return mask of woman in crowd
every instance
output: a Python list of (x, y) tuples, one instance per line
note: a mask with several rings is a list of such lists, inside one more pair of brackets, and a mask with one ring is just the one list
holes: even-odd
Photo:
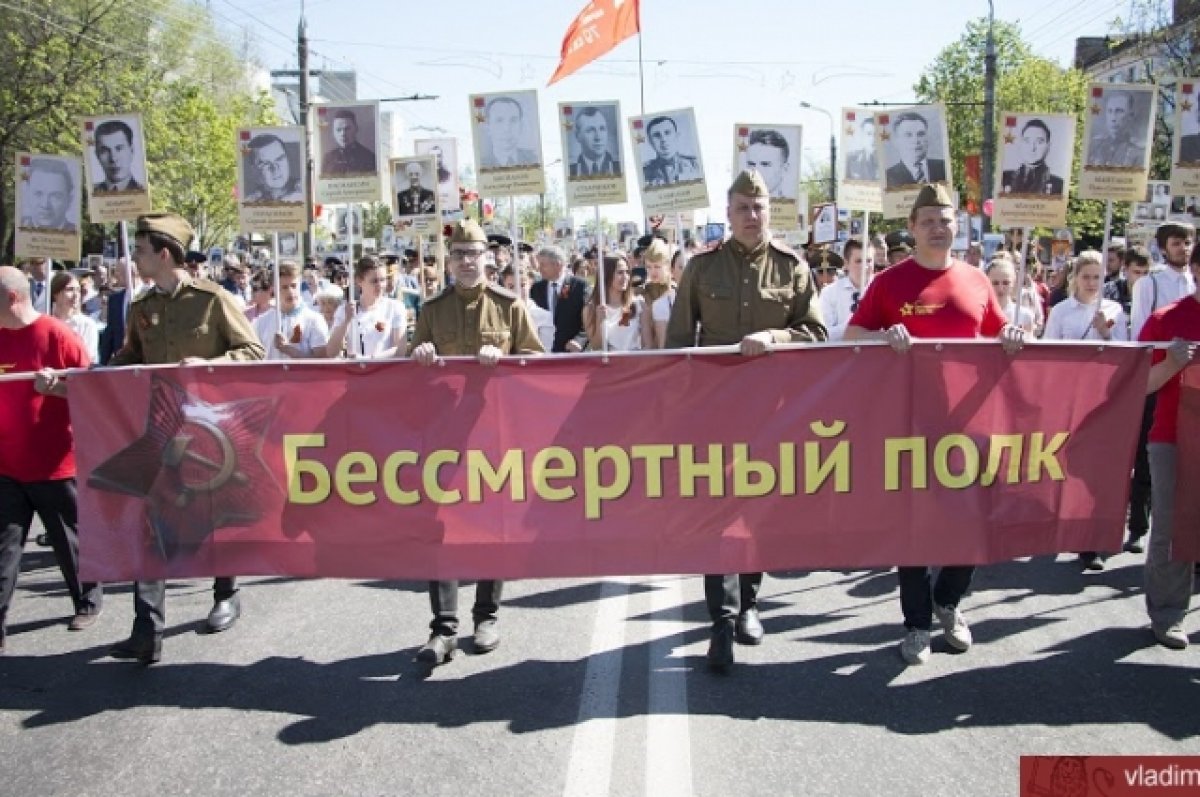
[(334, 319), (338, 310), (345, 300), (343, 290), (332, 284), (327, 284), (317, 290), (315, 297), (316, 308), (325, 319), (327, 327), (332, 327)]
[(252, 322), (270, 310), (273, 306), (271, 277), (269, 273), (264, 271), (257, 274), (251, 279), (251, 296), (250, 305), (244, 310), (247, 320)]
[(683, 272), (685, 263), (684, 250), (676, 249), (671, 258), (671, 280), (668, 290), (651, 304), (651, 309), (653, 348), (660, 349), (665, 348), (666, 330), (672, 308), (676, 297), (677, 287)]
[(50, 294), (52, 315), (63, 322), (77, 334), (83, 342), (91, 363), (98, 363), (99, 326), (96, 321), (81, 311), (81, 303), (82, 293), (80, 284), (76, 277), (69, 272), (58, 272), (51, 281)]
[(407, 321), (403, 302), (382, 295), (387, 280), (385, 267), (377, 258), (368, 256), (359, 260), (355, 267), (354, 279), (358, 295), (358, 301), (348, 301), (337, 310), (330, 334), (326, 357), (338, 357), (344, 350), (354, 357), (383, 359), (404, 356), (407, 349)]
[(649, 316), (643, 298), (635, 295), (631, 282), (631, 268), (623, 257), (605, 255), (598, 278), (606, 281), (606, 303), (601, 303), (601, 290), (593, 290), (590, 302), (583, 308), (583, 324), (588, 336), (592, 351), (603, 351), (607, 340), (607, 351), (629, 351), (645, 349), (652, 347), (652, 335)]
[[(1129, 337), (1124, 311), (1117, 302), (1101, 297), (1105, 270), (1100, 252), (1089, 250), (1080, 254), (1075, 260), (1066, 298), (1052, 307), (1046, 325), (1044, 340), (1064, 340), (1127, 341)], [(1080, 554), (1080, 562), (1087, 570), (1098, 571), (1105, 568), (1105, 555), (1088, 550)]]
[(1027, 334), (1033, 335), (1036, 327), (1036, 314), (1027, 303), (1028, 291), (1022, 291), (1022, 301), (1019, 308), (1014, 296), (1016, 278), (1015, 267), (1008, 257), (994, 257), (988, 265), (986, 272), (998, 301), (1010, 323), (1025, 330)]
[(672, 281), (669, 262), (671, 258), (671, 251), (672, 247), (660, 238), (654, 238), (644, 251), (643, 258), (646, 269), (646, 281), (641, 292), (647, 306), (652, 308), (658, 299), (668, 292), (671, 288)]

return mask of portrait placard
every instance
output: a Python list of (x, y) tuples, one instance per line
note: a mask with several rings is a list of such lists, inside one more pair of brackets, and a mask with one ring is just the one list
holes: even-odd
[(431, 155), (435, 157), (437, 165), (437, 194), (443, 217), (449, 217), (462, 212), (462, 203), (458, 173), (458, 161), (457, 140), (453, 138), (438, 138), (434, 139), (419, 139), (414, 142), (415, 155)]
[(626, 203), (627, 199), (627, 188), (621, 153), (620, 124), (621, 118), (618, 101), (580, 103), (572, 102), (558, 104), (559, 126), (562, 138), (566, 200), (567, 208)]
[(1080, 198), (1138, 202), (1145, 193), (1149, 167), (1157, 88), (1151, 85), (1095, 83), (1089, 87), (1089, 100), (1085, 117), (1083, 162), (1079, 178), (1079, 194)]
[(707, 207), (709, 203), (693, 108), (686, 108), (630, 118), (632, 148), (638, 163), (638, 181), (643, 209), (646, 216)]
[(926, 184), (940, 184), (952, 191), (945, 109), (940, 103), (894, 109), (875, 115), (877, 158), (884, 168), (883, 181), (882, 212), (885, 218), (906, 218), (922, 186)]
[(1069, 186), (1075, 138), (1075, 116), (1068, 114), (1000, 113), (1000, 163), (994, 191), (993, 222), (1001, 227), (1060, 227), (1066, 224)]
[(140, 114), (132, 113), (105, 116), (85, 117), (81, 121), (84, 161), (87, 175), (88, 216), (92, 223), (108, 223), (133, 220), (138, 216), (150, 212), (152, 207), (148, 187), (142, 120)]
[(17, 153), (15, 174), (17, 221), (15, 233), (14, 252), (17, 258), (47, 258), (78, 261), (81, 248), (80, 220), (82, 167), (79, 158), (30, 153)]
[(469, 104), (479, 194), (490, 197), (520, 196), (545, 193), (545, 186), (536, 90), (470, 95)]
[(236, 134), (238, 161), (238, 183), (237, 190), (240, 228), (242, 232), (304, 232), (307, 227), (304, 128), (300, 126), (240, 128)]
[(568, 217), (564, 217), (556, 220), (554, 226), (554, 238), (557, 240), (566, 240), (574, 237), (574, 228), (573, 219)]
[(431, 232), (441, 225), (439, 199), (436, 155), (426, 155), (397, 158), (390, 160), (391, 190), (393, 223), (398, 230), (406, 231), (410, 228), (418, 232)]
[(757, 170), (768, 186), (772, 227), (781, 232), (798, 226), (798, 203), (802, 126), (781, 124), (774, 125), (737, 123), (734, 127), (734, 174), (749, 169)]
[(362, 216), (362, 209), (358, 204), (337, 207), (333, 215), (333, 233), (335, 242), (342, 244), (349, 244), (352, 237), (355, 242), (362, 244), (363, 235)]
[(1175, 97), (1175, 121), (1172, 145), (1172, 161), (1171, 179), (1172, 193), (1181, 196), (1200, 193), (1200, 79), (1190, 78), (1178, 80)]
[(378, 103), (373, 102), (314, 104), (316, 124), (314, 130), (316, 189), (316, 202), (327, 204), (371, 203), (379, 201), (382, 195), (379, 160), (380, 145), (379, 140)]
[(832, 243), (838, 241), (838, 209), (835, 203), (824, 203), (813, 206), (812, 217), (812, 239), (815, 244)]
[(839, 205), (847, 209), (871, 212), (882, 212), (882, 191), (875, 131), (876, 124), (874, 112), (859, 108), (843, 108), (841, 115), (841, 154), (838, 193)]

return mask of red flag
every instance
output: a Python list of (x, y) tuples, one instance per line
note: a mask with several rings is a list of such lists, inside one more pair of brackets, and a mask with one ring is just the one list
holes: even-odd
[(639, 0), (591, 0), (570, 25), (563, 39), (560, 64), (547, 85), (551, 85), (608, 52), (621, 42), (640, 31)]

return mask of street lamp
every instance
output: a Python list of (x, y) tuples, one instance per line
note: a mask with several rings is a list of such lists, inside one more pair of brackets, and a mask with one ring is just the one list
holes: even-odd
[(829, 198), (831, 202), (836, 202), (837, 165), (837, 155), (836, 140), (837, 126), (832, 113), (825, 109), (811, 104), (806, 101), (800, 101), (799, 105), (803, 108), (821, 113), (828, 117), (830, 125), (830, 166), (829, 189)]

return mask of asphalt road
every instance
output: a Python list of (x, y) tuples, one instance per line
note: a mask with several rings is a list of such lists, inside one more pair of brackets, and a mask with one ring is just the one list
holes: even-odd
[[(990, 795), (1017, 794), (1020, 754), (1194, 754), (1200, 751), (1200, 643), (1181, 653), (1156, 646), (1147, 628), (1140, 591), (1142, 556), (1119, 554), (1103, 573), (1084, 575), (1068, 555), (982, 568), (963, 607), (977, 642), (967, 654), (953, 654), (938, 636), (930, 664), (906, 669), (897, 652), (901, 629), (895, 575), (885, 572), (783, 573), (766, 578), (762, 608), (767, 637), (760, 648), (737, 648), (738, 665), (727, 678), (704, 670), (707, 625), (700, 578), (678, 577), (514, 582), (506, 587), (501, 647), (488, 655), (464, 654), (428, 675), (411, 659), (426, 637), (429, 609), (423, 583), (244, 579), (242, 621), (219, 636), (199, 633), (211, 601), (207, 581), (172, 584), (164, 661), (148, 669), (106, 658), (107, 647), (128, 634), (133, 612), (127, 586), (111, 587), (100, 622), (84, 633), (65, 630), (71, 609), (50, 553), (30, 543), (9, 619), (9, 652), (0, 659), (0, 787), (5, 795), (483, 794), (488, 795)], [(471, 593), (464, 587), (462, 605), (468, 632)]]

